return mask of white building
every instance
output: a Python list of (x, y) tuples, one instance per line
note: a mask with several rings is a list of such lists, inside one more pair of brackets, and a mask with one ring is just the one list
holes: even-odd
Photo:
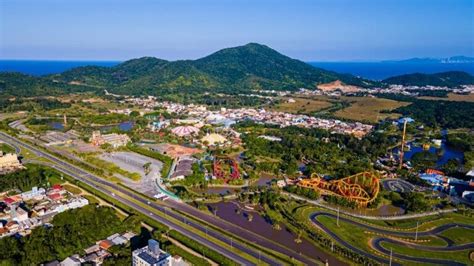
[(32, 200), (32, 199), (36, 200), (40, 200), (44, 198), (46, 192), (44, 188), (41, 188), (33, 187), (31, 191), (28, 191), (21, 193), (22, 200), (25, 201)]
[(0, 154), (0, 171), (4, 169), (18, 168), (22, 166), (21, 165), (17, 155), (13, 153), (11, 153), (3, 154), (1, 151)]
[(150, 239), (148, 242), (148, 246), (136, 250), (132, 252), (132, 266), (171, 266), (171, 256), (167, 253), (160, 249), (159, 244), (156, 240)]

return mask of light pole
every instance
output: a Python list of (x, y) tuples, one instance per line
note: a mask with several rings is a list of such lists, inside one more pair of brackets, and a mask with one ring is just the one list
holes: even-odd
[(340, 209), (338, 206), (337, 213), (337, 225), (339, 228), (339, 219), (340, 213)]
[(392, 248), (390, 248), (390, 255), (389, 266), (392, 266)]
[(417, 241), (418, 231), (419, 222), (417, 221), (416, 231), (415, 236), (415, 241)]

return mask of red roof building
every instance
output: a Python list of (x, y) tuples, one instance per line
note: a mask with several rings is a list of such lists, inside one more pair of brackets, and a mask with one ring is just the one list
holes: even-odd
[(109, 240), (103, 240), (99, 242), (100, 249), (101, 248), (107, 250), (111, 247), (113, 246), (113, 242)]
[(12, 205), (11, 204), (15, 203), (15, 200), (9, 197), (6, 198), (5, 197), (3, 201), (8, 205)]
[(53, 193), (47, 196), (49, 197), (49, 198), (54, 201), (62, 199), (62, 195), (58, 193)]
[(53, 190), (62, 190), (63, 188), (60, 184), (56, 184), (51, 187)]

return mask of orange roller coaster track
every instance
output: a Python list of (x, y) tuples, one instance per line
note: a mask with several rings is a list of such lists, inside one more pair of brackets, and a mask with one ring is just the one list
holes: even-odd
[(379, 179), (373, 172), (363, 172), (337, 180), (332, 180), (328, 181), (313, 172), (310, 179), (304, 179), (299, 182), (297, 186), (314, 189), (318, 191), (323, 195), (332, 195), (345, 198), (349, 200), (354, 201), (360, 206), (365, 206), (375, 200), (379, 192), (380, 187), (379, 184)]

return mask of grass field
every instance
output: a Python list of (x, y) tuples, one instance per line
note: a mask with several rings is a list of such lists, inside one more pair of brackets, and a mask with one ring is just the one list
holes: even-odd
[[(364, 223), (387, 230), (411, 232), (415, 232), (417, 223), (419, 221), (419, 232), (423, 231), (430, 230), (437, 226), (450, 223), (456, 223), (467, 224), (471, 223), (471, 218), (458, 213), (450, 213), (442, 215), (436, 215), (415, 219), (410, 219), (394, 221), (372, 220), (365, 220), (354, 218), (350, 218), (356, 221)], [(347, 242), (365, 251), (374, 252), (369, 243), (371, 238), (378, 236), (366, 230), (342, 221), (339, 222), (339, 228), (336, 224), (336, 219), (323, 216), (316, 218), (327, 227)], [(474, 230), (456, 228), (452, 228), (441, 233), (441, 235), (448, 238), (458, 244), (471, 243), (474, 238)], [(321, 208), (309, 205), (301, 205), (299, 206), (290, 208), (298, 220), (303, 221), (307, 224), (312, 224), (308, 217), (315, 211), (322, 210)], [(459, 251), (457, 252), (440, 252), (433, 258), (438, 258), (449, 259), (468, 264), (471, 263), (468, 257), (469, 251)], [(417, 257), (429, 256), (428, 251), (419, 253), (411, 247), (409, 248), (401, 244), (395, 244), (383, 243), (383, 246), (388, 248), (392, 247), (394, 253), (401, 253)], [(428, 240), (430, 241), (419, 243), (425, 246), (445, 246), (446, 242), (440, 238), (433, 235), (434, 236), (419, 237), (418, 240)], [(402, 261), (403, 265), (423, 265), (410, 261)]]
[(82, 190), (80, 188), (73, 186), (69, 184), (64, 184), (63, 186), (65, 190), (66, 190), (71, 193), (75, 195), (78, 195), (82, 193)]
[(292, 98), (296, 102), (290, 103), (288, 101), (289, 98), (281, 98), (282, 103), (269, 107), (269, 110), (273, 111), (277, 111), (291, 113), (309, 114), (329, 107), (332, 105), (329, 101), (311, 99), (299, 98)]
[(422, 97), (419, 97), (419, 99), (434, 100), (442, 100), (455, 101), (459, 101), (474, 102), (474, 94), (472, 93), (467, 95), (463, 95), (451, 93), (449, 93), (447, 98), (439, 97), (430, 97), (426, 96)]
[(15, 149), (12, 147), (4, 143), (0, 143), (0, 151), (6, 153), (15, 153)]
[(121, 168), (113, 163), (100, 159), (94, 156), (86, 156), (85, 161), (96, 166), (97, 167), (106, 171), (112, 174), (116, 173), (131, 179), (132, 180), (137, 181), (141, 179), (141, 177), (139, 173), (131, 172), (125, 170)]
[(410, 103), (400, 102), (387, 99), (364, 97), (341, 97), (341, 100), (347, 101), (351, 103), (349, 107), (337, 111), (333, 114), (337, 117), (354, 120), (373, 122), (377, 122), (386, 118), (397, 118), (401, 115), (397, 114), (383, 113), (381, 112), (386, 110), (390, 111), (399, 107), (408, 105)]
[[(354, 225), (340, 221), (338, 227), (334, 218), (326, 217), (318, 217), (319, 221), (332, 231), (337, 233), (345, 241), (363, 250), (374, 253), (369, 244), (371, 238), (375, 237), (378, 235), (367, 233), (364, 229), (356, 227)], [(393, 252), (395, 253), (407, 255), (415, 257), (427, 257), (445, 259), (466, 263), (469, 263), (469, 251), (437, 252), (419, 250), (402, 244), (382, 243), (382, 246), (388, 249), (393, 248)], [(457, 230), (451, 231), (452, 229), (447, 231), (443, 235), (458, 243), (462, 243), (465, 241), (471, 241), (469, 238), (473, 236), (468, 233), (465, 237)], [(445, 246), (446, 242), (432, 238), (433, 242), (422, 243), (423, 245), (430, 246)], [(410, 263), (410, 265), (418, 265), (415, 263), (406, 261), (405, 263)], [(420, 238), (421, 240), (425, 238)]]
[(427, 258), (435, 258), (465, 263), (468, 265), (473, 262), (469, 258), (469, 250), (461, 251), (452, 251), (448, 252), (444, 251), (435, 251), (437, 252), (415, 249), (409, 246), (389, 243), (382, 243), (381, 245), (385, 248), (389, 249), (392, 248), (394, 254), (402, 254), (414, 257)]
[(474, 241), (474, 230), (467, 229), (463, 228), (452, 228), (450, 229), (445, 231), (441, 233), (441, 235), (447, 237), (455, 242), (455, 243), (462, 244), (470, 243)]

